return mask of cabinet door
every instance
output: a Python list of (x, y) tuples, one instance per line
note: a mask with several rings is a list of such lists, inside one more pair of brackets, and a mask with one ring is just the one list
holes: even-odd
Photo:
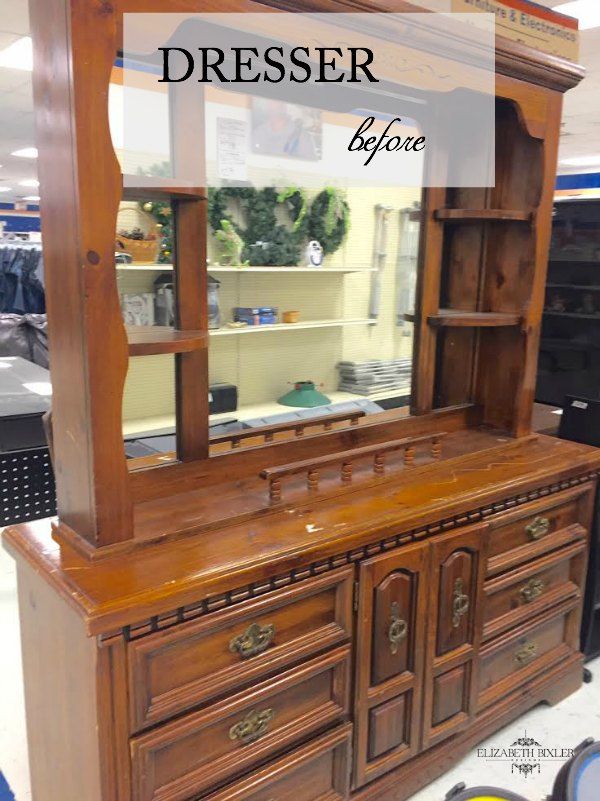
[(423, 747), (429, 747), (466, 726), (474, 714), (477, 688), (477, 666), (482, 624), (482, 602), (487, 524), (473, 527), (441, 537), (431, 544), (431, 564), (430, 568), (427, 651), (425, 671), (425, 690), (423, 732)]
[(359, 787), (416, 754), (419, 747), (421, 712), (423, 663), (425, 647), (427, 544), (418, 544), (367, 560), (360, 566), (359, 610), (358, 614), (355, 717), (356, 727), (354, 786)]

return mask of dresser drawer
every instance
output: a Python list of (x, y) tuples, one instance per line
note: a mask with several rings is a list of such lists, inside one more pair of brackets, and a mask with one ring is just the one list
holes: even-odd
[(341, 718), (348, 712), (348, 683), (350, 656), (349, 646), (344, 646), (202, 710), (185, 716), (131, 740), (133, 796), (134, 801), (184, 801), (229, 780)]
[(581, 605), (579, 599), (570, 599), (514, 631), (488, 643), (480, 651), (478, 707), (482, 709), (504, 696), (539, 672), (548, 668), (574, 652), (577, 648)]
[(538, 557), (584, 536), (591, 522), (592, 496), (592, 485), (586, 485), (549, 496), (522, 506), (512, 511), (490, 519), (487, 575), (495, 575)]
[(587, 555), (586, 540), (582, 538), (575, 542), (534, 561), (486, 582), (484, 588), (483, 640), (487, 641), (509, 629), (513, 629), (552, 606), (571, 597), (580, 597), (585, 578)]
[(350, 763), (350, 745), (352, 733), (352, 725), (346, 724), (314, 740), (273, 763), (225, 789), (205, 797), (201, 801), (345, 801), (348, 793)]
[(136, 732), (232, 690), (257, 680), (327, 648), (347, 641), (350, 637), (352, 609), (352, 568), (346, 567), (220, 612), (216, 612), (196, 621), (179, 625), (172, 629), (142, 638), (129, 644), (129, 678), (132, 731)]

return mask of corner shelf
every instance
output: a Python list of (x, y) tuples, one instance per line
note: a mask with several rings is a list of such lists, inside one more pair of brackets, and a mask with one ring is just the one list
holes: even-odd
[(295, 323), (280, 323), (263, 325), (249, 326), (238, 328), (222, 328), (209, 330), (210, 336), (224, 336), (254, 334), (284, 331), (293, 331), (357, 325), (375, 325), (376, 321), (369, 318), (351, 319), (339, 318), (341, 319), (318, 320)]
[(520, 325), (521, 319), (521, 315), (516, 313), (464, 311), (451, 309), (440, 309), (437, 313), (428, 316), (428, 324), (435, 327), (507, 327)]
[(434, 210), (434, 219), (440, 222), (454, 223), (496, 221), (517, 222), (531, 222), (533, 218), (532, 212), (527, 210), (495, 209), (464, 209), (443, 208)]
[(181, 353), (189, 352), (206, 347), (207, 343), (207, 337), (206, 332), (197, 330), (183, 331), (161, 326), (137, 326), (133, 327), (126, 327), (128, 338), (130, 356), (140, 356)]

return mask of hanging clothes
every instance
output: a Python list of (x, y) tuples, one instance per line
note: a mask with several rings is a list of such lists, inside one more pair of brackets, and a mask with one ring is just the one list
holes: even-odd
[(23, 314), (45, 314), (45, 302), (43, 260), (41, 247), (37, 244), (29, 245), (22, 243), (0, 244), (0, 312)]

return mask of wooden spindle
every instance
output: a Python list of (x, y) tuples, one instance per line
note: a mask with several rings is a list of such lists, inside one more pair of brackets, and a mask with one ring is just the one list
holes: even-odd
[(272, 442), (274, 441), (274, 437), (273, 432), (269, 432), (265, 434), (264, 438), (265, 442)]
[(439, 438), (435, 437), (432, 441), (431, 454), (434, 459), (439, 459), (441, 455), (441, 442)]
[(318, 490), (320, 475), (318, 470), (312, 468), (308, 470), (307, 477), (307, 487), (309, 491), (314, 491)]
[(351, 483), (352, 479), (353, 469), (353, 463), (350, 461), (343, 461), (341, 468), (341, 480), (342, 484), (347, 484)]
[(415, 449), (414, 445), (409, 445), (405, 448), (404, 455), (404, 466), (412, 466), (414, 462), (415, 454)]
[(295, 428), (295, 436), (297, 437), (301, 437), (304, 435), (305, 427), (304, 425), (300, 425)]
[(377, 475), (383, 475), (385, 472), (385, 455), (381, 452), (377, 452), (374, 457), (373, 466), (374, 473)]
[(232, 437), (231, 440), (231, 449), (235, 449), (240, 447), (240, 443), (241, 441), (239, 437)]
[(330, 421), (328, 421), (324, 423), (324, 430), (327, 431), (331, 431), (332, 429), (332, 425)]
[(361, 415), (353, 415), (350, 420), (350, 422), (351, 426), (355, 426), (358, 425), (359, 421)]
[(270, 480), (269, 485), (269, 499), (272, 504), (277, 503), (281, 501), (281, 480), (277, 477), (275, 477)]

